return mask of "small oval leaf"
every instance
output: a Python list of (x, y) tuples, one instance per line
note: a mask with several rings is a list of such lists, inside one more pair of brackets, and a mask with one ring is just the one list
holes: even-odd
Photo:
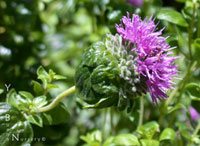
[(175, 138), (175, 131), (174, 130), (170, 128), (165, 128), (167, 129), (164, 129), (160, 136), (159, 140), (161, 141), (164, 140), (169, 140), (173, 141)]
[(131, 134), (121, 134), (119, 135), (114, 138), (112, 142), (113, 142), (114, 146), (120, 146), (118, 145), (129, 146), (136, 146), (140, 145), (140, 144), (137, 137), (135, 135)]
[(147, 123), (144, 125), (138, 127), (137, 132), (139, 134), (143, 137), (149, 139), (151, 139), (157, 131), (158, 133), (159, 131), (159, 126), (157, 122), (153, 121), (148, 123)]
[(198, 84), (194, 83), (189, 83), (186, 87), (186, 91), (188, 91), (191, 95), (196, 97), (200, 97), (200, 86)]
[(163, 9), (161, 10), (160, 10), (157, 16), (158, 19), (167, 21), (180, 26), (184, 27), (188, 27), (188, 24), (182, 15), (182, 14), (174, 10), (170, 9)]

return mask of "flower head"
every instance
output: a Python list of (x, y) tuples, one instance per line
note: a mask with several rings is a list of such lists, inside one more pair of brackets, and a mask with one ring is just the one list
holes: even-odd
[(170, 45), (166, 43), (166, 38), (161, 36), (163, 29), (156, 31), (156, 26), (157, 26), (154, 22), (153, 15), (147, 22), (147, 17), (142, 21), (138, 15), (133, 14), (132, 19), (129, 17), (129, 12), (127, 17), (124, 16), (121, 20), (122, 24), (116, 25), (117, 32), (122, 35), (124, 40), (129, 40), (133, 45), (132, 51), (137, 53), (136, 63), (135, 66), (137, 67), (136, 72), (138, 72), (139, 78), (145, 78), (145, 82), (147, 86), (147, 90), (150, 92), (152, 99), (153, 103), (157, 103), (157, 100), (161, 100), (167, 98), (166, 92), (169, 88), (173, 88), (172, 85), (173, 76), (177, 74), (177, 66), (173, 64), (174, 61), (177, 57), (170, 56), (171, 52), (170, 52)]
[(135, 7), (139, 7), (143, 4), (143, 0), (127, 0), (127, 3), (129, 3)]
[(200, 117), (199, 113), (194, 109), (196, 108), (190, 107), (189, 109), (190, 115), (192, 120), (195, 121)]

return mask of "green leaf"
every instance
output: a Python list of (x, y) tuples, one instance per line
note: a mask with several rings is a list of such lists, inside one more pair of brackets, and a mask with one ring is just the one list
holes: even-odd
[(31, 126), (29, 122), (25, 120), (25, 119), (22, 114), (18, 111), (18, 109), (11, 105), (6, 103), (0, 103), (0, 140), (1, 146), (20, 146), (28, 144), (30, 144), (33, 137), (33, 131)]
[(56, 74), (51, 68), (49, 71), (49, 75), (50, 79), (53, 79)]
[(192, 18), (193, 8), (191, 7), (184, 7), (181, 11), (182, 14), (185, 19), (189, 22), (193, 19)]
[(189, 140), (191, 140), (192, 137), (191, 132), (192, 130), (193, 132), (193, 128), (182, 122), (176, 122), (175, 124), (178, 128), (182, 136)]
[(176, 122), (175, 125), (179, 128), (180, 132), (182, 130), (193, 130), (192, 127), (191, 127), (186, 124), (182, 122)]
[(192, 136), (190, 132), (184, 129), (185, 130), (181, 130), (181, 135), (187, 139), (190, 140), (192, 140)]
[(184, 105), (179, 103), (180, 104), (176, 104), (173, 108), (173, 106), (169, 106), (167, 110), (168, 110), (168, 114), (169, 114), (179, 109), (180, 109), (184, 108), (185, 110), (185, 106)]
[(33, 103), (35, 107), (39, 108), (47, 104), (48, 103), (46, 99), (46, 96), (39, 96), (33, 99)]
[[(48, 74), (45, 69), (41, 66), (40, 66), (37, 71), (38, 79), (42, 80), (42, 81), (44, 85), (45, 90), (46, 88), (49, 89), (54, 88), (58, 88), (58, 86), (50, 83), (55, 80), (65, 79), (65, 77), (60, 75), (56, 75), (56, 73), (51, 69), (50, 69)], [(36, 89), (36, 87), (40, 89), (38, 90), (43, 90), (41, 89), (41, 85), (37, 83), (35, 83)], [(37, 92), (37, 89), (36, 90)]]
[(116, 146), (122, 145), (125, 146), (136, 146), (140, 145), (140, 144), (137, 137), (135, 135), (131, 134), (121, 134), (115, 137), (114, 138), (112, 142), (113, 145)]
[(184, 27), (188, 27), (188, 23), (186, 21), (183, 17), (182, 14), (174, 10), (170, 9), (161, 9), (158, 13), (157, 17), (158, 19), (167, 21), (180, 26)]
[(114, 136), (110, 136), (110, 138), (109, 136), (103, 144), (103, 146), (113, 146), (114, 145), (113, 142)]
[[(17, 98), (17, 94), (15, 90), (13, 89), (12, 89), (8, 92), (7, 97), (7, 102), (12, 105), (16, 107), (20, 104), (19, 100)], [(18, 96), (18, 98), (19, 98), (19, 97)]]
[(36, 81), (33, 80), (32, 82), (33, 86), (33, 89), (37, 96), (38, 95), (42, 95), (44, 93), (44, 89), (40, 83)]
[(33, 97), (31, 93), (23, 91), (19, 92), (19, 93), (18, 95), (14, 89), (11, 89), (7, 95), (7, 102), (12, 105), (19, 109), (20, 110), (21, 110), (25, 111), (29, 113), (31, 112), (35, 112), (33, 111), (37, 112), (37, 109), (47, 104), (46, 97), (47, 96), (39, 96), (35, 98)]
[(49, 81), (50, 80), (49, 75), (46, 71), (41, 65), (37, 70), (38, 79), (39, 79), (43, 82), (44, 86), (45, 87), (46, 87)]
[(200, 140), (199, 136), (195, 135), (197, 136), (193, 137), (193, 139), (194, 143), (199, 144), (200, 144)]
[(108, 19), (110, 23), (115, 23), (119, 22), (122, 16), (122, 14), (120, 10), (116, 10), (109, 12), (107, 16)]
[(196, 38), (194, 42), (194, 45), (196, 49), (200, 49), (200, 38)]
[(101, 132), (97, 130), (98, 131), (95, 131), (91, 133), (89, 133), (85, 136), (81, 136), (80, 138), (86, 142), (88, 144), (92, 146), (100, 146), (101, 145), (102, 137)]
[(48, 83), (48, 79), (49, 81), (48, 76), (43, 75), (39, 75), (38, 78), (39, 79), (41, 80), (44, 85), (44, 88), (46, 88)]
[(40, 76), (41, 75), (48, 76), (48, 74), (45, 69), (41, 66), (37, 69), (37, 75)]
[(194, 58), (199, 61), (200, 61), (200, 56), (199, 58), (200, 54), (200, 38), (196, 38), (194, 41)]
[(27, 117), (25, 118), (31, 123), (37, 125), (41, 127), (43, 126), (43, 121), (40, 115), (34, 114), (36, 115), (30, 115)]
[(61, 103), (59, 104), (53, 109), (47, 112), (43, 113), (42, 112), (42, 117), (45, 125), (57, 125), (62, 123), (66, 123), (69, 119), (70, 115), (68, 111), (68, 110), (64, 104)]
[(4, 89), (0, 89), (0, 93), (1, 95), (4, 91)]
[(147, 139), (142, 139), (140, 140), (142, 144), (142, 146), (159, 146), (159, 141), (155, 140)]
[(64, 76), (59, 75), (55, 75), (53, 79), (56, 80), (66, 79), (66, 77)]
[(93, 108), (98, 108), (107, 107), (112, 104), (112, 103), (116, 101), (116, 99), (114, 98), (104, 98), (100, 99), (97, 103), (93, 104), (89, 104), (91, 105), (88, 104), (84, 105), (83, 109), (84, 107), (84, 109)]
[(157, 122), (153, 121), (148, 123), (147, 123), (144, 125), (138, 127), (137, 132), (139, 134), (143, 137), (148, 139), (152, 139), (152, 138), (156, 132), (159, 132), (159, 124), (158, 126)]
[(24, 97), (25, 97), (26, 100), (30, 103), (31, 103), (34, 97), (33, 96), (31, 93), (24, 91), (19, 91), (19, 94)]
[(11, 89), (7, 95), (6, 101), (8, 101), (6, 102), (14, 106), (20, 110), (28, 111), (29, 109), (29, 105), (26, 99), (21, 97), (22, 96), (18, 95), (14, 89)]
[(47, 88), (49, 89), (54, 88), (58, 88), (58, 86), (53, 84), (47, 84)]
[(200, 97), (200, 86), (198, 84), (194, 83), (190, 83), (186, 85), (186, 91), (188, 91), (191, 95), (196, 97)]
[(44, 125), (54, 125), (53, 122), (53, 116), (52, 118), (51, 114), (46, 113), (42, 113), (41, 115), (42, 119)]
[(175, 131), (174, 130), (170, 128), (165, 128), (167, 129), (164, 129), (160, 136), (159, 140), (161, 141), (164, 140), (169, 140), (173, 141), (175, 138)]
[(200, 98), (199, 97), (195, 97), (191, 95), (190, 94), (190, 98), (194, 101), (200, 101)]

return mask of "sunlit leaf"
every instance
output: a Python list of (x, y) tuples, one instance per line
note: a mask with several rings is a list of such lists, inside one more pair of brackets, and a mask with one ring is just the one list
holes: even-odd
[(186, 21), (181, 14), (181, 13), (178, 12), (174, 10), (170, 9), (161, 9), (157, 15), (157, 18), (161, 20), (164, 20), (170, 22), (174, 24), (176, 24), (183, 27), (188, 27), (188, 25)]
[(114, 138), (112, 142), (113, 145), (116, 146), (121, 145), (132, 146), (136, 146), (140, 145), (138, 138), (134, 135), (132, 134), (121, 134), (115, 137)]
[(165, 140), (169, 140), (173, 141), (175, 138), (175, 131), (174, 130), (170, 128), (165, 128), (167, 129), (164, 129), (160, 136), (159, 140), (161, 141)]
[(30, 103), (31, 103), (34, 97), (33, 96), (30, 92), (23, 91), (19, 91), (19, 95), (23, 96), (23, 98), (24, 96), (26, 100)]
[(94, 131), (91, 133), (89, 133), (85, 136), (81, 136), (80, 138), (85, 141), (88, 145), (95, 146), (100, 146), (101, 145), (102, 137), (102, 136), (100, 131)]
[(5, 91), (3, 89), (0, 89), (0, 94), (1, 94)]
[(35, 106), (38, 108), (39, 108), (47, 104), (46, 96), (39, 96), (35, 98), (34, 98), (32, 102), (34, 105)]
[(142, 146), (159, 146), (159, 141), (155, 140), (147, 139), (141, 139)]
[(138, 127), (137, 132), (139, 134), (143, 137), (149, 139), (151, 139), (157, 131), (158, 133), (159, 131), (159, 126), (157, 122), (153, 121), (151, 122), (149, 122), (143, 125)]

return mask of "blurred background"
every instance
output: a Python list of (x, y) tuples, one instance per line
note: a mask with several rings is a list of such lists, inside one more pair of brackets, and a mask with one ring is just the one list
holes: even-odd
[[(131, 14), (136, 13), (140, 15), (143, 19), (152, 15), (156, 16), (160, 9), (164, 7), (169, 9), (173, 9), (184, 13), (188, 18), (189, 22), (191, 14), (191, 9), (187, 9), (190, 4), (190, 0), (186, 5), (186, 0), (127, 0), (13, 0), (1, 0), (0, 3), (0, 88), (6, 90), (5, 84), (9, 84), (18, 91), (23, 90), (32, 92), (31, 80), (37, 80), (36, 69), (41, 65), (47, 69), (53, 69), (56, 73), (67, 77), (67, 79), (55, 83), (61, 88), (51, 90), (50, 96), (54, 97), (60, 92), (74, 84), (74, 76), (75, 70), (80, 60), (83, 49), (95, 42), (103, 39), (106, 33), (116, 33), (115, 24), (119, 24), (122, 16), (126, 15), (127, 11)], [(122, 112), (114, 111), (114, 118), (115, 130), (109, 126), (109, 109), (103, 110), (82, 110), (76, 105), (76, 94), (69, 97), (63, 101), (68, 107), (71, 115), (71, 117), (68, 123), (55, 126), (46, 126), (42, 128), (34, 126), (35, 137), (46, 137), (45, 142), (33, 142), (33, 146), (78, 146), (84, 143), (79, 137), (95, 129), (102, 129), (103, 116), (107, 116), (106, 129), (105, 135), (112, 133), (120, 133), (131, 132), (135, 130), (137, 122), (134, 122), (136, 116)], [(167, 41), (173, 46), (179, 46), (175, 50), (175, 54), (185, 54), (186, 58), (188, 53), (184, 36), (187, 30), (183, 27), (178, 27), (168, 22), (160, 22), (158, 28), (167, 27), (164, 31), (164, 36), (171, 36)], [(159, 112), (158, 110), (154, 111), (154, 107), (150, 104), (146, 104), (146, 109), (145, 118), (151, 120), (157, 119)], [(0, 101), (5, 101), (6, 91), (0, 95)], [(179, 69), (184, 70), (188, 61), (186, 61), (180, 65)], [(199, 76), (199, 71), (196, 71), (193, 80)], [(156, 23), (160, 21), (156, 19)], [(177, 63), (181, 62), (184, 58)]]

